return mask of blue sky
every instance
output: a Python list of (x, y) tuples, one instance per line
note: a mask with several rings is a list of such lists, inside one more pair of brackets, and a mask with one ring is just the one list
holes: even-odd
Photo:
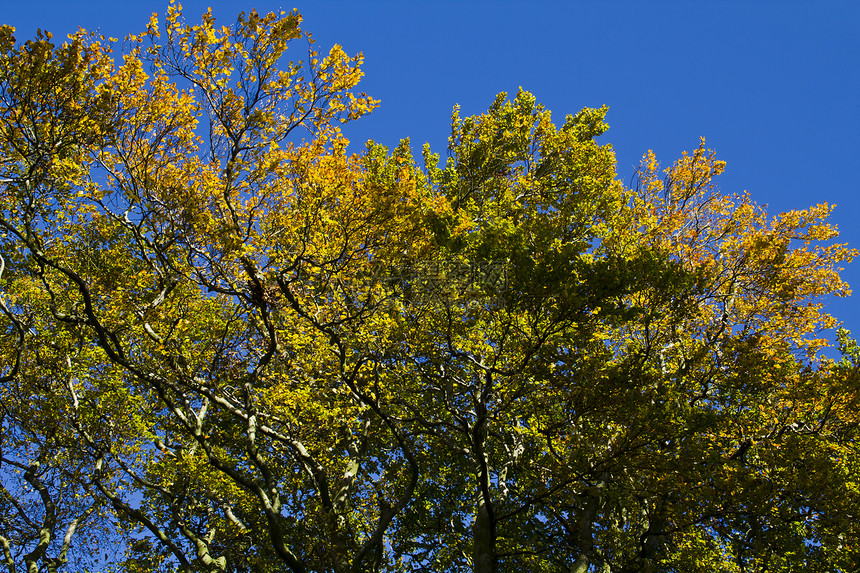
[[(860, 248), (860, 1), (742, 1), (398, 2), (207, 1), (183, 1), (187, 18), (195, 19), (211, 5), (217, 21), (230, 25), (240, 11), (253, 7), (262, 12), (298, 7), (321, 52), (338, 42), (350, 53), (362, 51), (365, 56), (363, 90), (383, 101), (380, 108), (346, 132), (356, 144), (370, 138), (392, 146), (408, 135), (417, 151), (425, 141), (444, 154), (452, 105), (460, 103), (464, 115), (483, 112), (501, 90), (514, 95), (519, 86), (533, 92), (560, 120), (586, 106), (609, 105), (609, 130), (599, 141), (611, 143), (617, 152), (619, 176), (627, 183), (642, 153), (652, 148), (664, 165), (696, 146), (701, 135), (728, 165), (719, 185), (725, 192), (749, 191), (754, 200), (774, 213), (826, 201), (838, 205), (834, 219), (843, 234), (840, 239)], [(30, 39), (39, 27), (61, 37), (81, 26), (116, 37), (143, 31), (151, 12), (164, 13), (168, 1), (0, 0), (0, 23), (16, 26), (18, 40)], [(860, 336), (860, 309), (849, 299), (829, 302), (829, 309)], [(860, 260), (842, 274), (860, 294)]]

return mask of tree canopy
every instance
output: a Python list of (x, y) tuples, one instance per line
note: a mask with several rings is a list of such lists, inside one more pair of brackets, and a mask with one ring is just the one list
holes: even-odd
[(664, 169), (649, 151), (631, 186), (618, 180), (612, 146), (598, 142), (608, 108), (586, 108), (556, 124), (531, 93), (500, 94), (484, 114), (463, 118), (455, 106), (445, 160), (428, 147), (416, 158), (407, 139), (393, 150), (372, 142), (352, 154), (340, 126), (372, 111), (378, 102), (357, 90), (363, 56), (348, 56), (338, 45), (319, 55), (296, 13), (242, 14), (231, 27), (217, 27), (210, 11), (192, 26), (175, 4), (123, 43), (121, 58), (112, 54), (113, 41), (82, 30), (59, 45), (47, 32), (20, 44), (9, 26), (0, 28), (0, 553), (9, 571), (240, 572), (533, 571), (537, 572), (856, 571), (860, 568), (860, 476), (858, 434), (860, 348), (846, 331), (827, 337), (839, 322), (824, 309), (827, 297), (851, 294), (838, 272), (857, 252), (837, 242), (828, 203), (771, 217), (746, 194), (721, 192), (715, 182), (725, 166), (703, 142)]

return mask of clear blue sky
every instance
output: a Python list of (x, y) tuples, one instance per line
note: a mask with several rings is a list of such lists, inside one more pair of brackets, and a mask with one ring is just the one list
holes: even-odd
[[(215, 1), (183, 1), (187, 18), (196, 19), (210, 4), (219, 23), (231, 24), (238, 12), (253, 7), (262, 12), (298, 7), (321, 51), (338, 42), (349, 52), (365, 53), (363, 90), (382, 101), (382, 106), (347, 132), (356, 143), (371, 137), (390, 146), (408, 135), (417, 149), (427, 140), (437, 152), (444, 152), (452, 105), (460, 102), (464, 115), (483, 112), (499, 91), (515, 93), (520, 85), (534, 93), (560, 120), (583, 107), (608, 104), (610, 130), (600, 139), (615, 146), (621, 178), (628, 182), (640, 157), (650, 147), (665, 165), (698, 144), (699, 135), (729, 164), (719, 183), (726, 192), (749, 191), (755, 201), (777, 212), (825, 201), (838, 204), (835, 217), (844, 241), (860, 248), (860, 1), (740, 1), (401, 2)], [(81, 26), (120, 38), (143, 30), (151, 12), (164, 13), (168, 1), (0, 0), (0, 23), (16, 26), (18, 40), (29, 39), (40, 26), (61, 37)], [(829, 308), (860, 336), (860, 310), (850, 299), (831, 302)], [(860, 296), (860, 260), (843, 273)]]

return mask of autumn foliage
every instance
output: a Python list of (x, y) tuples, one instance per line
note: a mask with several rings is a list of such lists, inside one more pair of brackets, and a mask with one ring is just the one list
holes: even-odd
[(619, 182), (612, 146), (599, 143), (607, 108), (585, 109), (557, 124), (529, 92), (498, 96), (485, 114), (463, 118), (455, 107), (445, 162), (427, 146), (416, 159), (407, 139), (393, 150), (374, 143), (352, 154), (340, 126), (372, 111), (378, 102), (359, 91), (361, 55), (350, 57), (338, 45), (319, 55), (296, 13), (242, 14), (231, 27), (217, 27), (210, 11), (194, 26), (175, 4), (113, 55), (114, 41), (81, 31), (59, 45), (46, 32), (21, 44), (10, 27), (0, 28), (0, 553), (9, 571), (259, 571), (328, 572), (411, 571), (540, 572), (856, 571), (860, 565), (858, 434), (860, 348), (825, 309), (827, 298), (851, 294), (838, 272), (857, 252), (837, 242), (827, 203), (771, 217), (746, 194), (722, 193), (715, 183), (725, 166), (704, 143), (664, 169), (648, 151), (632, 187)]

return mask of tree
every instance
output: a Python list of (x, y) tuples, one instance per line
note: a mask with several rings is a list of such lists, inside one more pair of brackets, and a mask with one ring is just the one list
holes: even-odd
[[(612, 148), (595, 140), (606, 131), (606, 108), (583, 110), (557, 126), (532, 94), (500, 95), (485, 114), (462, 119), (455, 107), (446, 163), (426, 147), (419, 166), (406, 139), (393, 151), (370, 141), (363, 152), (350, 155), (339, 125), (371, 111), (377, 102), (356, 90), (362, 61), (336, 47), (320, 58), (296, 14), (241, 14), (233, 26), (218, 28), (209, 12), (198, 25), (185, 24), (180, 6), (170, 6), (162, 26), (154, 16), (145, 34), (127, 38), (121, 66), (111, 58), (111, 41), (82, 31), (58, 47), (46, 33), (19, 45), (8, 27), (0, 31), (0, 308), (2, 312), (0, 390), (0, 543), (9, 572), (110, 566), (121, 571), (642, 571), (857, 570), (857, 346), (840, 330), (841, 362), (824, 358), (822, 331), (837, 324), (823, 309), (823, 297), (850, 293), (837, 273), (856, 253), (834, 241), (826, 204), (772, 218), (746, 196), (722, 194), (713, 183), (724, 167), (703, 144), (665, 170), (647, 153), (633, 189), (617, 181)], [(286, 61), (287, 48), (308, 47), (304, 61)]]

